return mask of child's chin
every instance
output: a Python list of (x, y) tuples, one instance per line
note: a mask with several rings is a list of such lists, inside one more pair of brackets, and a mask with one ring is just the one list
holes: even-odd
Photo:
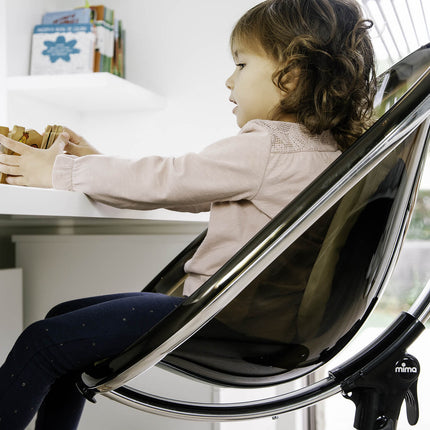
[(241, 128), (245, 125), (247, 121), (236, 116), (236, 122), (239, 128)]

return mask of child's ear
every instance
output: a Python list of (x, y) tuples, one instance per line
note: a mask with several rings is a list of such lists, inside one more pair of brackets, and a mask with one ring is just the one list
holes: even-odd
[(294, 91), (297, 87), (300, 75), (300, 68), (296, 67), (286, 73), (282, 73), (280, 74), (279, 83), (279, 87), (286, 93)]

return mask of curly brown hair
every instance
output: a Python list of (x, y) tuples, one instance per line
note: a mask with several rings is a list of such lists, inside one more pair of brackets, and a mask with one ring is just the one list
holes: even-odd
[[(298, 122), (304, 125), (312, 134), (318, 134), (326, 130), (331, 131), (341, 150), (348, 148), (363, 132), (369, 126), (372, 115), (373, 100), (376, 89), (376, 82), (373, 47), (368, 33), (373, 23), (363, 18), (361, 8), (355, 0), (267, 0), (250, 9), (238, 22), (232, 32), (230, 42), (232, 50), (236, 42), (255, 51), (261, 49), (280, 65), (273, 77), (273, 83), (287, 93), (273, 116), (274, 121), (284, 114), (295, 114)], [(295, 77), (298, 83), (294, 90), (288, 91), (284, 85)]]

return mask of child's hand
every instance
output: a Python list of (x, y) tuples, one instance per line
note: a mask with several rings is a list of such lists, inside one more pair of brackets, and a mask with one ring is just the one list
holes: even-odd
[(68, 128), (64, 128), (64, 131), (69, 135), (69, 139), (64, 148), (64, 151), (68, 154), (78, 156), (82, 156), (96, 154), (101, 154), (93, 147), (83, 138)]
[(68, 135), (65, 133), (60, 135), (49, 149), (41, 149), (35, 148), (0, 135), (0, 144), (17, 154), (12, 155), (0, 154), (0, 172), (7, 175), (6, 180), (7, 184), (48, 188), (52, 188), (52, 172), (55, 159), (57, 155), (64, 152), (64, 147), (68, 141)]

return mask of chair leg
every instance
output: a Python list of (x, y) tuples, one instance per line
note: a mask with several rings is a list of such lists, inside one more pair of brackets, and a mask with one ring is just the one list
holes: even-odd
[(344, 397), (353, 401), (356, 406), (356, 411), (354, 423), (354, 427), (359, 430), (395, 430), (397, 426), (397, 421), (403, 401), (406, 401), (406, 408), (409, 425), (415, 425), (418, 421), (419, 414), (417, 392), (417, 384), (420, 368), (418, 360), (413, 356), (402, 351), (401, 353), (388, 357), (370, 370), (363, 369), (344, 382), (343, 387)]

